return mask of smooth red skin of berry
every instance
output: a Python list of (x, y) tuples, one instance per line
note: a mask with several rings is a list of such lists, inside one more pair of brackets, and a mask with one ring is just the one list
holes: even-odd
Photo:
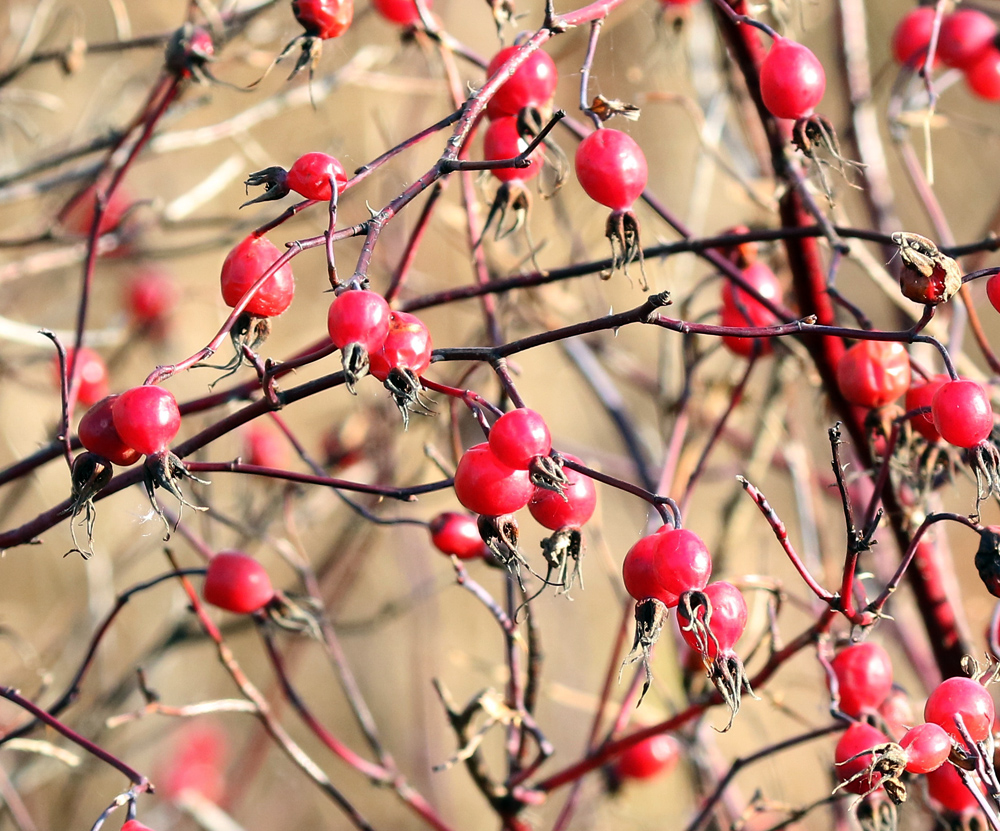
[(988, 101), (1000, 101), (1000, 50), (990, 47), (979, 58), (966, 69), (965, 74), (966, 81), (972, 91), (981, 98)]
[(965, 70), (976, 62), (992, 45), (997, 33), (997, 27), (991, 18), (983, 12), (973, 9), (960, 9), (943, 17), (936, 52), (946, 66)]
[(936, 392), (932, 400), (932, 414), (934, 425), (944, 440), (958, 447), (971, 448), (988, 437), (993, 429), (993, 411), (988, 395), (981, 385), (974, 381), (965, 379), (946, 382)]
[[(372, 0), (372, 7), (384, 18), (390, 22), (403, 26), (411, 26), (417, 24), (420, 18), (414, 0)], [(424, 6), (429, 12), (433, 6), (432, 0), (424, 0)]]
[(328, 313), (328, 330), (332, 343), (341, 349), (351, 343), (359, 343), (368, 353), (378, 352), (384, 345), (390, 329), (391, 311), (387, 301), (380, 295), (374, 292), (362, 290), (346, 291), (334, 298)]
[[(527, 149), (529, 142), (519, 136), (516, 116), (505, 116), (492, 121), (487, 129), (484, 139), (484, 160), (491, 161), (514, 158), (522, 153)], [(542, 152), (540, 146), (531, 154), (529, 166), (524, 168), (511, 167), (494, 169), (490, 171), (498, 180), (505, 182), (515, 180), (526, 181), (538, 175), (542, 167)]]
[(121, 831), (152, 831), (154, 830), (134, 819), (125, 822), (121, 827)]
[(575, 168), (577, 177), (584, 190), (593, 200), (614, 210), (628, 209), (644, 190), (648, 177), (648, 167), (643, 151), (630, 136), (620, 131), (608, 128), (602, 128), (587, 136), (578, 147), (575, 158)]
[[(565, 467), (564, 472), (569, 483), (564, 487), (562, 496), (548, 489), (536, 487), (528, 507), (533, 518), (542, 526), (553, 531), (568, 527), (579, 528), (591, 518), (596, 507), (597, 497), (595, 485), (591, 477)], [(566, 458), (575, 462), (581, 462), (576, 458), (567, 454)]]
[(429, 524), (429, 528), (433, 545), (442, 553), (456, 556), (463, 561), (487, 556), (488, 549), (480, 536), (476, 519), (468, 514), (453, 512), (445, 512), (432, 519)]
[(672, 736), (660, 734), (641, 741), (622, 752), (614, 761), (614, 770), (619, 778), (643, 780), (673, 771), (680, 758), (680, 745)]
[(124, 443), (143, 455), (155, 455), (167, 449), (179, 430), (181, 418), (176, 401), (172, 393), (158, 386), (145, 385), (131, 389), (119, 395), (112, 405), (112, 412), (115, 428)]
[(937, 686), (928, 698), (924, 711), (924, 718), (926, 722), (938, 724), (956, 741), (964, 747), (965, 742), (955, 723), (954, 716), (960, 714), (966, 729), (973, 741), (983, 741), (991, 731), (995, 714), (995, 707), (991, 696), (987, 689), (977, 682), (965, 677), (955, 677), (947, 679)]
[[(250, 235), (230, 251), (223, 264), (221, 274), (221, 286), (224, 302), (231, 307), (235, 307), (247, 292), (282, 254), (266, 237), (255, 237)], [(269, 277), (246, 306), (245, 311), (252, 315), (264, 318), (280, 315), (291, 304), (294, 294), (294, 279), (291, 267), (287, 262)]]
[(322, 152), (312, 152), (299, 157), (292, 165), (287, 174), (286, 183), (290, 189), (311, 200), (330, 201), (332, 196), (330, 182), (331, 178), (336, 182), (339, 195), (348, 178), (343, 166), (336, 158)]
[(432, 348), (431, 337), (425, 325), (416, 315), (393, 311), (390, 316), (389, 329), (382, 347), (378, 352), (369, 352), (370, 373), (381, 381), (385, 381), (391, 368), (409, 369), (418, 377), (426, 370), (430, 363)]
[[(720, 314), (720, 325), (739, 328), (771, 326), (777, 323), (777, 318), (761, 303), (744, 290), (727, 281), (722, 288), (722, 308)], [(752, 263), (742, 270), (743, 277), (765, 298), (780, 303), (782, 292), (780, 283), (769, 266), (760, 261)], [(758, 355), (771, 354), (772, 348), (770, 340), (765, 338), (742, 338), (723, 336), (723, 344), (734, 354), (748, 358), (757, 350)]]
[(952, 749), (952, 742), (946, 731), (937, 724), (925, 723), (908, 729), (899, 742), (907, 754), (906, 771), (917, 774), (925, 774), (937, 769), (948, 759)]
[(966, 786), (954, 766), (950, 764), (946, 764), (925, 775), (929, 796), (945, 810), (958, 815), (963, 816), (977, 813), (981, 810), (975, 796)]
[(248, 464), (256, 466), (279, 469), (283, 469), (287, 467), (289, 459), (289, 446), (287, 438), (276, 428), (264, 423), (252, 423), (244, 429), (242, 437), (242, 449), (243, 460)]
[(895, 342), (863, 341), (854, 345), (842, 355), (837, 367), (837, 378), (840, 391), (850, 403), (867, 408), (876, 408), (894, 401), (906, 392), (910, 385), (911, 375), (908, 355), (903, 345)]
[[(905, 398), (905, 410), (910, 411), (932, 406), (933, 397), (941, 386), (951, 380), (949, 375), (935, 375), (928, 381), (916, 384), (907, 390)], [(931, 443), (939, 441), (942, 437), (934, 426), (931, 412), (914, 417), (910, 422), (912, 428)]]
[(863, 714), (875, 712), (891, 692), (893, 681), (893, 671), (891, 661), (885, 650), (877, 643), (865, 642), (848, 646), (835, 656), (831, 665), (838, 682), (841, 710), (853, 718), (858, 718)]
[[(834, 755), (836, 776), (844, 783), (855, 775), (869, 768), (873, 760), (872, 754), (863, 755), (859, 758), (847, 761), (853, 757), (889, 740), (881, 731), (864, 722), (853, 722), (842, 735), (837, 744)], [(876, 773), (872, 775), (865, 775), (845, 786), (844, 789), (855, 794), (866, 794), (881, 781), (881, 774)]]
[(1000, 312), (1000, 274), (996, 274), (988, 278), (986, 285), (987, 295), (990, 302), (994, 309)]
[(825, 74), (822, 64), (808, 48), (794, 41), (781, 37), (776, 37), (771, 49), (760, 66), (760, 91), (765, 106), (776, 117), (794, 120), (810, 114), (822, 98), (825, 91)]
[[(525, 107), (543, 104), (549, 101), (554, 93), (558, 80), (558, 72), (552, 59), (547, 53), (537, 50), (528, 56), (508, 80), (504, 82), (487, 105), (487, 114), (490, 119), (516, 115)], [(500, 50), (491, 60), (486, 71), (487, 77), (492, 78), (504, 63), (522, 48), (515, 45)]]
[(112, 407), (118, 395), (110, 395), (95, 404), (82, 416), (79, 426), (78, 435), (83, 446), (91, 452), (106, 459), (112, 463), (121, 466), (127, 466), (137, 462), (141, 455), (122, 440), (114, 426)]
[[(72, 387), (76, 389), (77, 401), (84, 406), (90, 406), (107, 396), (109, 391), (108, 370), (103, 358), (95, 351), (87, 347), (81, 347), (77, 358)], [(66, 352), (66, 372), (70, 370), (75, 350), (69, 347)], [(57, 356), (54, 360), (55, 375), (57, 383), (61, 382), (59, 361)]]
[(209, 562), (202, 592), (205, 601), (222, 609), (239, 614), (248, 614), (258, 611), (274, 598), (275, 593), (266, 569), (252, 557), (236, 551), (224, 551), (215, 555)]
[(497, 459), (490, 449), (489, 444), (484, 442), (466, 450), (459, 462), (454, 479), (455, 492), (462, 505), (475, 513), (490, 516), (498, 516), (513, 513), (527, 505), (534, 491), (534, 487), (526, 470), (518, 470), (505, 465)]
[(134, 325), (158, 328), (162, 328), (177, 304), (179, 293), (176, 283), (172, 276), (161, 271), (146, 270), (136, 275), (130, 282), (126, 299), (126, 306), (129, 317)]
[(883, 702), (878, 706), (877, 711), (888, 727), (893, 735), (900, 735), (905, 731), (907, 726), (913, 724), (914, 720), (913, 708), (909, 697), (902, 689), (894, 687), (889, 693)]
[(335, 38), (343, 34), (349, 27), (353, 18), (353, 0), (293, 0), (292, 5), (293, 14), (306, 31), (307, 35), (325, 40)]
[[(903, 65), (914, 64), (918, 66), (923, 64), (916, 60), (926, 53), (930, 43), (935, 15), (935, 11), (933, 7), (922, 6), (914, 9), (902, 18), (897, 25), (892, 38), (892, 53), (897, 63)], [(941, 42), (939, 38), (936, 55), (940, 55)]]
[(541, 414), (533, 410), (525, 408), (519, 408), (503, 414), (492, 427), (489, 434), (489, 445), (497, 459), (510, 467), (526, 470), (534, 457), (548, 454), (551, 450), (551, 434)]
[(627, 553), (623, 565), (623, 577), (627, 591), (638, 601), (648, 598), (658, 599), (669, 608), (677, 606), (681, 594), (687, 591), (704, 589), (710, 577), (712, 565), (710, 555), (703, 541), (690, 530), (666, 528), (639, 540)]
[[(712, 604), (712, 613), (708, 627), (718, 643), (709, 640), (707, 658), (714, 660), (720, 652), (730, 652), (743, 633), (747, 625), (748, 611), (744, 597), (738, 588), (727, 582), (719, 581), (707, 586), (702, 590)], [(691, 622), (678, 608), (678, 620), (682, 637), (691, 649), (698, 650), (698, 644), (694, 632), (686, 627)]]

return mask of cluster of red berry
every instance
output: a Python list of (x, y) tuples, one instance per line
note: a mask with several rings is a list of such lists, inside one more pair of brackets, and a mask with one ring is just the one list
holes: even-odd
[[(1000, 48), (997, 44), (998, 29), (992, 18), (979, 9), (961, 8), (941, 18), (932, 70), (940, 62), (945, 66), (962, 72), (971, 91), (984, 100), (1000, 102)], [(924, 68), (932, 40), (937, 14), (935, 6), (922, 6), (914, 9), (901, 19), (894, 32), (892, 43), (893, 55), (898, 63), (915, 68)]]

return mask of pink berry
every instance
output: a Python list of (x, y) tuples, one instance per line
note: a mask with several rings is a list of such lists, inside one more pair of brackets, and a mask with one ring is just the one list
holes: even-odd
[(238, 551), (223, 551), (215, 555), (209, 562), (202, 593), (206, 602), (228, 611), (239, 614), (248, 614), (258, 611), (274, 598), (275, 593), (266, 569), (255, 559)]
[(639, 145), (627, 134), (610, 128), (603, 128), (593, 132), (579, 144), (575, 158), (575, 168), (577, 177), (584, 190), (593, 200), (614, 210), (623, 210), (629, 208), (644, 190), (648, 176), (646, 159)]
[(459, 501), (468, 509), (476, 513), (489, 516), (498, 516), (512, 513), (526, 506), (534, 489), (527, 471), (512, 468), (498, 460), (491, 450), (489, 443), (481, 443), (466, 450), (459, 462), (455, 475), (454, 488)]
[(838, 683), (841, 711), (854, 719), (875, 712), (891, 691), (893, 682), (892, 662), (883, 647), (873, 641), (850, 645), (837, 654), (831, 664)]
[(995, 714), (994, 702), (987, 689), (975, 680), (963, 677), (954, 677), (945, 680), (934, 689), (926, 703), (924, 713), (924, 721), (940, 725), (955, 741), (964, 746), (965, 742), (958, 728), (955, 717), (960, 716), (967, 731), (974, 742), (984, 741), (991, 732)]
[(826, 79), (822, 64), (808, 48), (794, 41), (778, 36), (761, 64), (760, 73), (760, 91), (764, 104), (771, 113), (778, 118), (797, 119), (810, 114), (824, 96)]
[(111, 403), (114, 426), (122, 441), (137, 452), (146, 455), (160, 454), (167, 449), (179, 430), (181, 418), (175, 398), (169, 391), (157, 386), (145, 385), (126, 390)]

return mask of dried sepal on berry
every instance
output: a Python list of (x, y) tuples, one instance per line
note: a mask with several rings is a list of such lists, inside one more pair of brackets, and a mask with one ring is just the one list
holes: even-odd
[(609, 279), (613, 272), (620, 269), (629, 277), (628, 266), (637, 261), (640, 268), (640, 286), (643, 291), (648, 291), (649, 287), (644, 268), (644, 261), (640, 237), (640, 222), (632, 209), (613, 211), (609, 216), (606, 224), (605, 233), (611, 244), (612, 254), (612, 264), (611, 269), (601, 274), (604, 279)]
[(900, 289), (904, 296), (913, 301), (927, 305), (936, 305), (950, 300), (962, 287), (962, 274), (957, 262), (940, 251), (933, 241), (920, 235), (906, 232), (892, 233), (892, 240), (898, 247), (903, 268), (900, 273)]
[(584, 586), (581, 567), (584, 551), (583, 538), (579, 529), (568, 527), (555, 532), (540, 542), (542, 553), (547, 565), (545, 585), (557, 585), (556, 595), (568, 594), (578, 580), (581, 590)]
[(1000, 597), (1000, 534), (988, 527), (980, 530), (980, 540), (974, 561), (980, 578), (991, 595), (995, 597)]
[[(71, 471), (72, 491), (72, 503), (70, 527), (74, 548), (66, 554), (78, 553), (85, 559), (89, 559), (93, 554), (93, 533), (96, 516), (94, 497), (107, 486), (113, 476), (113, 465), (106, 459), (92, 452), (82, 452), (74, 458)], [(83, 512), (87, 538), (87, 549), (81, 548), (76, 536), (76, 519)]]
[(192, 475), (178, 457), (170, 452), (147, 456), (143, 472), (143, 484), (154, 512), (163, 521), (166, 532), (165, 540), (170, 539), (171, 529), (163, 511), (156, 498), (155, 490), (162, 488), (172, 495), (179, 503), (181, 509), (186, 506), (198, 511), (208, 511), (207, 507), (195, 505), (187, 500), (180, 488), (180, 482), (187, 479), (206, 485), (211, 483)]
[(892, 742), (885, 742), (859, 752), (837, 762), (838, 768), (863, 759), (866, 764), (838, 784), (834, 792), (842, 789), (855, 790), (863, 798), (872, 794), (880, 788), (884, 788), (886, 793), (895, 805), (901, 804), (907, 800), (907, 791), (900, 778), (905, 773), (907, 758), (906, 751), (899, 744)]
[(648, 598), (635, 603), (635, 634), (632, 648), (620, 667), (619, 677), (626, 666), (641, 661), (645, 672), (645, 680), (636, 707), (641, 703), (652, 681), (652, 674), (650, 666), (652, 647), (658, 640), (669, 611), (663, 602), (655, 598)]

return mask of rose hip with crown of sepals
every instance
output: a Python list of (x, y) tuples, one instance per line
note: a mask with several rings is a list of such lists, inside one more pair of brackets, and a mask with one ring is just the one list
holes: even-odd
[(370, 371), (371, 355), (382, 350), (388, 336), (392, 319), (392, 312), (386, 300), (377, 293), (359, 289), (344, 290), (335, 297), (330, 306), (327, 319), (329, 335), (333, 344), (341, 350), (346, 382), (349, 391), (354, 393), (357, 381)]
[(643, 660), (646, 677), (640, 701), (651, 683), (650, 650), (658, 639), (670, 608), (676, 607), (686, 593), (703, 589), (708, 584), (712, 568), (711, 557), (705, 544), (698, 535), (685, 529), (663, 526), (658, 532), (642, 538), (631, 547), (623, 559), (622, 574), (625, 588), (636, 601), (635, 614), (636, 623), (634, 642), (626, 663)]
[(835, 748), (834, 759), (836, 775), (843, 789), (858, 795), (868, 795), (883, 786), (883, 775), (879, 772), (872, 770), (873, 764), (876, 760), (876, 753), (867, 752), (889, 743), (889, 738), (879, 730), (865, 722), (853, 722), (841, 736)]
[(627, 134), (610, 128), (601, 128), (588, 135), (577, 148), (574, 164), (577, 178), (585, 192), (595, 201), (612, 209), (606, 224), (605, 234), (611, 243), (613, 258), (612, 270), (622, 267), (627, 271), (628, 265), (638, 258), (641, 262), (640, 224), (631, 207), (647, 186), (648, 168), (644, 153), (637, 143)]
[(433, 347), (429, 331), (421, 319), (413, 314), (400, 311), (391, 311), (389, 321), (389, 328), (380, 350), (368, 354), (370, 374), (382, 382), (391, 395), (403, 419), (404, 430), (408, 425), (410, 411), (418, 408), (428, 409), (419, 396), (422, 390), (420, 378), (430, 364)]
[[(549, 487), (536, 487), (528, 505), (529, 511), (538, 523), (549, 530), (556, 531), (566, 528), (579, 528), (591, 518), (596, 507), (597, 495), (593, 479), (584, 474), (568, 468), (563, 469), (566, 481), (561, 488), (561, 493)], [(577, 457), (564, 453), (564, 458), (573, 462), (582, 463)]]
[(810, 115), (823, 96), (826, 82), (823, 66), (810, 49), (801, 44), (777, 35), (772, 46), (760, 67), (760, 92), (765, 106), (775, 117), (795, 120)]
[(737, 587), (725, 581), (718, 581), (707, 585), (704, 589), (684, 592), (677, 607), (677, 620), (681, 635), (686, 644), (701, 656), (708, 676), (730, 709), (729, 723), (723, 731), (728, 730), (739, 711), (743, 691), (752, 692), (742, 661), (734, 650), (735, 644), (744, 633), (748, 617), (746, 601)]

